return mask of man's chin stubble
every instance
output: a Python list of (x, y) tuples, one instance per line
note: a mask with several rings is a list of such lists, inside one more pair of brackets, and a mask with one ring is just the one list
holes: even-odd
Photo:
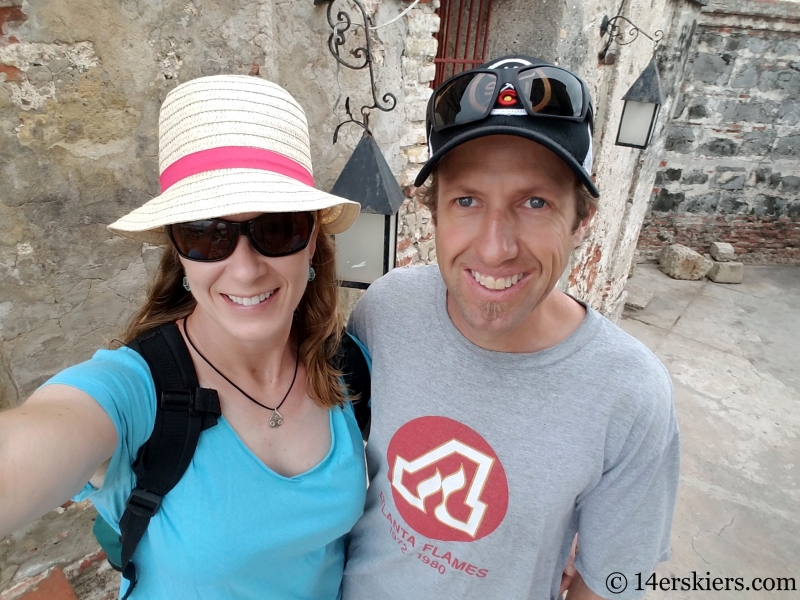
[(508, 303), (490, 302), (483, 302), (478, 305), (482, 318), (486, 321), (495, 321), (505, 313), (508, 309)]

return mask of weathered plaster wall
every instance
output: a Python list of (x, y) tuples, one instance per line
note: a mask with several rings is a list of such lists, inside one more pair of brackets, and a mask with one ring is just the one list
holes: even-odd
[(494, 0), (492, 8), (492, 22), (501, 26), (491, 26), (487, 52), (488, 57), (493, 58), (508, 54), (521, 53), (543, 58), (555, 56), (561, 28), (562, 9), (556, 2), (532, 2), (528, 0)]
[[(310, 123), (316, 183), (329, 190), (362, 133), (357, 127), (345, 126), (335, 147), (330, 140), (338, 117), (344, 118), (343, 102), (348, 93), (355, 108), (370, 103), (367, 72), (341, 69), (326, 48), (330, 31), (323, 7), (291, 0), (232, 0), (228, 2), (151, 0), (52, 0), (34, 3), (0, 0), (0, 283), (0, 408), (16, 404), (55, 371), (82, 359), (118, 335), (152, 275), (160, 251), (112, 236), (104, 226), (158, 193), (157, 146), (157, 110), (169, 88), (194, 77), (225, 72), (248, 73), (255, 68), (293, 93), (305, 109)], [(395, 92), (401, 107), (406, 105), (400, 62), (407, 33), (403, 24), (385, 28), (374, 38), (379, 90)], [(371, 122), (377, 139), (399, 176), (407, 161), (399, 149), (405, 115), (399, 110), (375, 114)], [(402, 2), (371, 2), (366, 3), (377, 22), (385, 22), (405, 6)]]
[(800, 5), (796, 2), (756, 3), (738, 1), (710, 4), (704, 11), (698, 27), (689, 68), (666, 140), (666, 152), (655, 182), (650, 207), (638, 246), (644, 259), (653, 259), (664, 244), (681, 243), (705, 253), (713, 241), (732, 242), (741, 260), (753, 263), (800, 263), (800, 136), (797, 128), (800, 115)]

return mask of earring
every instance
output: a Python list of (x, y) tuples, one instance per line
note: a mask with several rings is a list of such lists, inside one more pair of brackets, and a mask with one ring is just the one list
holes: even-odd
[(182, 284), (184, 288), (187, 292), (191, 290), (188, 280), (186, 276), (184, 276), (182, 282)]
[(309, 267), (308, 277), (308, 281), (310, 282), (314, 280), (316, 276), (316, 273), (314, 268), (313, 267)]

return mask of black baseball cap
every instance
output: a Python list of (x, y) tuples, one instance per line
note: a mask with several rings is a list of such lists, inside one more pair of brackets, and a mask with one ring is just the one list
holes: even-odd
[[(422, 186), (446, 153), (465, 142), (489, 135), (515, 135), (537, 142), (552, 151), (567, 164), (594, 197), (599, 197), (599, 192), (591, 177), (592, 159), (593, 107), (587, 84), (573, 72), (538, 58), (521, 55), (509, 55), (488, 62), (476, 68), (454, 75), (435, 90), (428, 104), (426, 124), (430, 157), (414, 181), (416, 186)], [(488, 74), (493, 83), (485, 89), (482, 98), (497, 97), (492, 107), (462, 109), (447, 97), (448, 90), (460, 89), (466, 98), (470, 84), (459, 86), (459, 82), (475, 81), (480, 72), (490, 73), (495, 70), (499, 76)], [(547, 91), (547, 98), (534, 106), (537, 99), (529, 100), (525, 90), (517, 89), (521, 82), (513, 79), (511, 69), (522, 70), (525, 79), (535, 78), (539, 86), (539, 100), (544, 85)], [(442, 123), (441, 114), (445, 112), (436, 103), (451, 101), (446, 114), (454, 119), (452, 123)], [(561, 89), (561, 103), (555, 100), (548, 103), (547, 99), (556, 99), (556, 88)], [(564, 90), (564, 84), (570, 86), (570, 98)], [(505, 83), (498, 93), (499, 83)], [(504, 90), (511, 91), (506, 97)]]

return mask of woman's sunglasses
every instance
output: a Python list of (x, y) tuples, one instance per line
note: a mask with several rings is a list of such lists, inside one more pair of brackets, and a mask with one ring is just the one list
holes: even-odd
[(528, 115), (536, 117), (545, 117), (581, 121), (585, 118), (590, 106), (588, 90), (582, 80), (570, 71), (554, 66), (543, 65), (511, 69), (475, 70), (453, 76), (436, 89), (430, 103), (428, 118), (430, 126), (438, 132), (450, 127), (482, 120), (490, 115), (495, 108), (523, 108)]
[(314, 214), (310, 212), (288, 212), (284, 213), (266, 213), (253, 219), (237, 222), (220, 219), (210, 219), (167, 225), (167, 234), (180, 255), (189, 260), (201, 262), (210, 262), (224, 260), (232, 253), (241, 235), (245, 235), (255, 250), (266, 257), (279, 257), (294, 254), (306, 248), (313, 233), (315, 221)]

